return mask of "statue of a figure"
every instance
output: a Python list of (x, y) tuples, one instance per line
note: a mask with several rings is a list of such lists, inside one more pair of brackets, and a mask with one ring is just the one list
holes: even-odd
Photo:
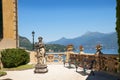
[(47, 68), (45, 56), (46, 51), (45, 50), (45, 46), (42, 41), (42, 37), (40, 37), (38, 38), (39, 42), (35, 43), (36, 50), (37, 54), (36, 56), (37, 58), (37, 62), (36, 66), (35, 73), (43, 73), (48, 71)]
[(46, 62), (45, 57), (45, 52), (46, 54), (45, 50), (45, 46), (42, 41), (42, 37), (40, 37), (39, 36), (38, 41), (39, 39), (37, 52), (38, 63), (43, 64), (47, 63)]
[(99, 55), (104, 53), (101, 52), (102, 48), (102, 47), (99, 43), (96, 47), (96, 53), (95, 54)]

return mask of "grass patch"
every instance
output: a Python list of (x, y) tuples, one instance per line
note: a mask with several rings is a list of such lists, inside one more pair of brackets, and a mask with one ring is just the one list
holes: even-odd
[(8, 74), (4, 71), (13, 71), (17, 70), (15, 71), (20, 70), (25, 70), (34, 68), (34, 65), (30, 64), (26, 64), (28, 65), (22, 65), (18, 67), (12, 68), (2, 68), (2, 70), (0, 70), (0, 77), (6, 75)]
[(25, 70), (34, 68), (34, 65), (30, 64), (26, 64), (28, 65), (22, 65), (17, 67), (11, 68), (3, 68), (3, 70), (8, 71), (21, 70)]
[(7, 73), (3, 71), (0, 71), (0, 77), (6, 75)]

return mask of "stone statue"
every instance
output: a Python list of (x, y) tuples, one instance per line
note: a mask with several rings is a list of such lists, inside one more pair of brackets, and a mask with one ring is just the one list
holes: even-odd
[(94, 54), (99, 55), (104, 54), (101, 52), (102, 48), (102, 47), (99, 43), (96, 47), (96, 53)]
[(45, 56), (46, 51), (45, 50), (45, 46), (42, 41), (42, 37), (40, 37), (38, 38), (39, 42), (36, 42), (35, 45), (36, 50), (37, 54), (36, 56), (37, 58), (37, 63), (35, 67), (35, 71), (33, 72), (38, 73), (44, 73), (48, 71), (47, 68)]
[(38, 45), (37, 53), (38, 57), (37, 55), (38, 61), (38, 63), (42, 64), (46, 64), (45, 55), (46, 51), (45, 53), (45, 46), (42, 41), (42, 37), (39, 37), (38, 40), (39, 40)]

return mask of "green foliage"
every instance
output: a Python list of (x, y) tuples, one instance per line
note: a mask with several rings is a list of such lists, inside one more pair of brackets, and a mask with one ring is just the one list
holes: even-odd
[(0, 77), (6, 75), (7, 73), (3, 71), (0, 71)]
[(20, 70), (25, 70), (34, 68), (34, 65), (30, 64), (25, 64), (27, 65), (21, 65), (17, 67), (11, 68), (4, 68), (1, 70), (8, 71), (12, 71), (17, 70), (15, 71)]
[(28, 50), (32, 50), (32, 45), (30, 41), (25, 37), (19, 36), (19, 43), (20, 47), (24, 48)]
[(119, 62), (120, 60), (120, 0), (115, 0), (117, 1), (116, 14), (117, 21), (116, 22), (116, 29), (118, 37), (118, 42), (119, 50), (118, 48), (119, 56)]
[(27, 64), (30, 60), (29, 53), (27, 52), (23, 49), (6, 49), (2, 51), (1, 54), (2, 58), (1, 59), (4, 67), (6, 68), (17, 67), (17, 66)]
[(66, 47), (64, 45), (54, 44), (46, 44), (46, 52), (49, 52), (50, 50), (54, 52), (64, 52)]

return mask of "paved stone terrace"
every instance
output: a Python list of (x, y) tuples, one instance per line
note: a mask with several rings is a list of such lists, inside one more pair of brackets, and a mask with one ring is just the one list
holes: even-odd
[(48, 72), (43, 74), (39, 74), (35, 73), (37, 74), (34, 73), (34, 69), (19, 71), (7, 71), (7, 75), (2, 77), (0, 77), (0, 80), (87, 80), (85, 79), (89, 76), (87, 75), (83, 75), (82, 70), (82, 68), (78, 70), (80, 70), (80, 74), (78, 71), (77, 73), (74, 67), (69, 69), (69, 68), (62, 66), (64, 65), (58, 64), (49, 64), (48, 67)]
[(81, 68), (78, 69), (78, 72), (76, 72), (75, 68), (72, 64), (72, 68), (70, 68), (70, 69), (66, 67), (68, 66), (67, 64), (65, 68), (63, 65), (64, 64), (54, 64), (52, 63), (48, 65), (48, 70), (50, 70), (46, 73), (42, 74), (35, 73), (37, 74), (34, 73), (34, 69), (25, 70), (19, 71), (7, 71), (7, 75), (2, 77), (0, 77), (0, 80), (120, 80), (120, 75), (119, 77), (113, 76), (112, 75), (101, 72), (96, 72), (95, 70), (95, 74), (94, 76), (90, 74), (90, 72), (88, 69), (86, 76), (83, 72), (83, 69)]

